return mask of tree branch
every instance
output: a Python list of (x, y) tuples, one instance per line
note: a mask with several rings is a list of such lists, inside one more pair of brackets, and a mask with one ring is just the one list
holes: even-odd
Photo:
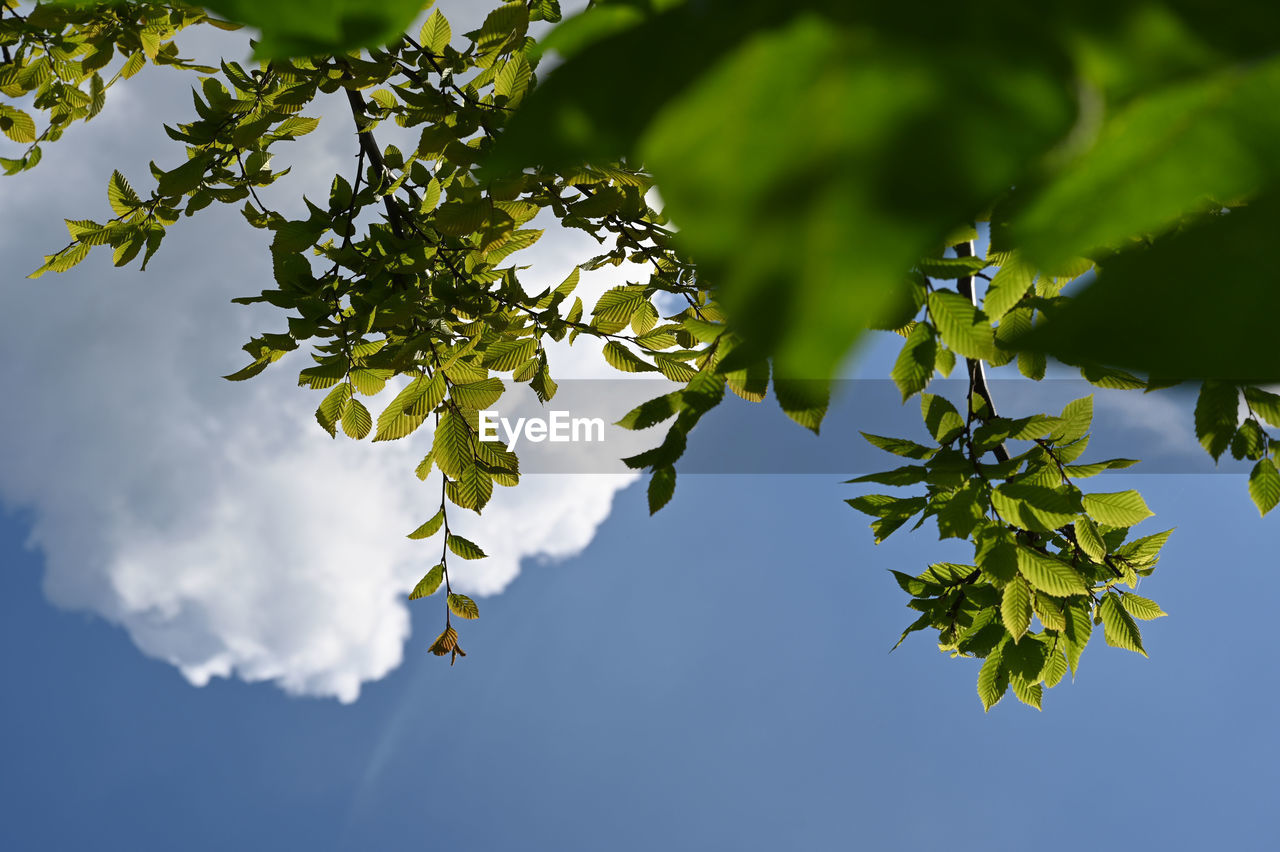
[[(973, 411), (973, 398), (975, 394), (985, 402), (992, 417), (996, 416), (996, 410), (986, 378), (985, 365), (981, 359), (966, 358), (969, 381), (969, 410)], [(968, 298), (975, 307), (978, 303), (972, 275), (958, 279), (957, 286), (960, 294)], [(974, 257), (973, 241), (969, 240), (958, 244), (954, 247), (957, 257)], [(999, 462), (1009, 461), (1010, 455), (1002, 442), (992, 450), (996, 458)]]

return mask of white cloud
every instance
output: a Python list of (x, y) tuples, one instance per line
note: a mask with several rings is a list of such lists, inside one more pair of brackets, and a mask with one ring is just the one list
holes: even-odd
[[(230, 384), (217, 377), (244, 365), (238, 347), (254, 333), (284, 326), (274, 311), (229, 305), (230, 297), (255, 293), (271, 279), (264, 244), (232, 211), (209, 211), (178, 224), (147, 273), (112, 269), (102, 249), (70, 274), (27, 281), (18, 277), (66, 240), (58, 218), (102, 215), (106, 177), (115, 165), (143, 177), (147, 158), (170, 161), (179, 151), (162, 136), (159, 122), (183, 120), (190, 106), (180, 74), (168, 88), (127, 91), (90, 127), (47, 149), (45, 162), (31, 175), (5, 181), (6, 204), (0, 214), (0, 255), (10, 272), (0, 335), (0, 424), (8, 448), (0, 462), (0, 499), (32, 511), (31, 543), (45, 555), (47, 595), (57, 605), (96, 613), (124, 628), (143, 653), (172, 663), (197, 686), (216, 676), (275, 682), (288, 692), (355, 700), (363, 683), (383, 677), (400, 663), (410, 626), (404, 593), (436, 560), (439, 542), (410, 542), (403, 536), (434, 512), (439, 485), (423, 486), (412, 473), (430, 434), (382, 445), (329, 439), (311, 417), (319, 395), (295, 387), (300, 354), (246, 384)], [(466, 513), (457, 528), (483, 545), (491, 557), (456, 567), (456, 588), (481, 595), (498, 593), (518, 574), (522, 560), (566, 557), (584, 548), (609, 512), (612, 496), (636, 477), (627, 475), (529, 476), (516, 489), (500, 489), (482, 519)], [(596, 246), (551, 236), (528, 255), (533, 278), (555, 284)], [(595, 351), (579, 347), (554, 359), (560, 375), (607, 375)], [(338, 116), (315, 146), (324, 160), (307, 172), (324, 173), (349, 135)], [(592, 275), (582, 288), (600, 291), (613, 276)]]

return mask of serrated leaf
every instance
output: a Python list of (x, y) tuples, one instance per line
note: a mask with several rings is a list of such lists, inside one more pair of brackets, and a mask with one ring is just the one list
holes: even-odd
[(1262, 515), (1266, 515), (1280, 503), (1280, 475), (1274, 462), (1271, 458), (1263, 458), (1256, 463), (1250, 474), (1248, 485), (1250, 496)]
[(1057, 685), (1067, 673), (1069, 668), (1066, 658), (1060, 650), (1055, 650), (1049, 652), (1044, 668), (1040, 674), (1046, 688), (1051, 688)]
[(775, 376), (774, 383), (774, 393), (784, 413), (796, 423), (818, 434), (829, 403), (829, 384), (824, 381), (793, 379)]
[(454, 402), (464, 408), (476, 410), (485, 410), (500, 398), (504, 391), (504, 386), (501, 380), (497, 378), (488, 378), (480, 381), (454, 385), (450, 392), (451, 397)]
[(336, 427), (344, 415), (351, 400), (351, 387), (345, 382), (334, 387), (321, 403), (316, 412), (316, 418), (319, 423), (331, 436), (336, 437)]
[(446, 476), (452, 479), (458, 478), (466, 468), (474, 464), (474, 453), (472, 445), (472, 433), (467, 420), (454, 409), (449, 407), (441, 416), (435, 431), (433, 443), (433, 455), (436, 464)]
[(108, 186), (108, 199), (113, 212), (118, 216), (125, 216), (141, 204), (140, 199), (127, 180), (119, 171), (115, 169), (109, 179)]
[(903, 457), (922, 460), (930, 458), (938, 452), (937, 448), (928, 447), (909, 440), (876, 435), (864, 432), (859, 433), (871, 444), (883, 450)]
[(434, 594), (442, 583), (444, 570), (443, 565), (437, 565), (430, 570), (416, 585), (409, 596), (410, 600), (420, 599)]
[(1090, 639), (1093, 625), (1086, 603), (1073, 603), (1064, 608), (1066, 626), (1062, 633), (1063, 650), (1073, 677), (1075, 676), (1081, 656)]
[(668, 465), (655, 469), (650, 479), (647, 492), (650, 515), (654, 514), (668, 503), (673, 496), (676, 480), (676, 472), (674, 467)]
[(1034, 269), (1014, 256), (1006, 261), (992, 279), (983, 302), (983, 312), (993, 321), (1000, 321), (1022, 298), (1031, 288), (1035, 277)]
[(927, 476), (927, 470), (924, 466), (908, 465), (889, 471), (868, 474), (848, 480), (844, 484), (873, 483), (900, 486), (915, 484), (925, 480)]
[(1156, 602), (1141, 596), (1131, 593), (1125, 593), (1120, 598), (1121, 604), (1126, 611), (1135, 618), (1142, 620), (1151, 620), (1168, 615)]
[(1147, 506), (1139, 493), (1133, 489), (1121, 492), (1085, 494), (1083, 498), (1084, 509), (1095, 519), (1104, 524), (1117, 527), (1131, 527), (1154, 514)]
[(1009, 679), (1002, 665), (1002, 652), (1004, 645), (996, 647), (985, 659), (978, 675), (977, 684), (977, 691), (985, 712), (989, 710), (998, 703), (1008, 689)]
[(1115, 548), (1114, 555), (1124, 558), (1140, 565), (1154, 560), (1166, 542), (1173, 530), (1169, 530), (1140, 538)]
[(927, 428), (940, 445), (949, 444), (964, 432), (965, 422), (953, 404), (943, 397), (922, 392), (921, 397), (922, 415)]
[(933, 329), (928, 323), (916, 323), (908, 334), (891, 372), (891, 377), (898, 388), (904, 401), (927, 387), (936, 369), (938, 349)]
[(1244, 389), (1245, 398), (1252, 410), (1270, 425), (1274, 427), (1280, 427), (1280, 395), (1251, 386)]
[(1045, 486), (1022, 483), (1007, 483), (993, 490), (991, 496), (992, 506), (1004, 521), (1026, 530), (1041, 532), (1048, 532), (1072, 523), (1082, 509), (1079, 494)]
[(1239, 421), (1239, 392), (1235, 385), (1217, 381), (1206, 381), (1201, 386), (1195, 409), (1195, 425), (1196, 435), (1203, 447), (1216, 461), (1229, 446)]
[(1077, 543), (1085, 554), (1095, 562), (1102, 562), (1108, 552), (1097, 527), (1091, 519), (1086, 517), (1081, 517), (1075, 521), (1074, 530)]
[(1001, 603), (1001, 620), (1016, 644), (1026, 632), (1031, 618), (1031, 592), (1027, 582), (1020, 577), (1016, 577), (1004, 587)]
[(1081, 575), (1070, 564), (1055, 556), (1041, 552), (1035, 549), (1019, 544), (1017, 548), (1017, 559), (1019, 571), (1035, 589), (1057, 597), (1088, 593), (1088, 587)]
[(450, 41), (452, 35), (450, 25), (442, 13), (437, 8), (424, 23), (419, 34), (419, 39), (424, 48), (439, 56), (443, 54)]
[(1033, 596), (1033, 611), (1039, 618), (1044, 627), (1051, 630), (1065, 630), (1065, 618), (1062, 607), (1058, 600), (1042, 592), (1036, 592)]
[(407, 536), (409, 539), (420, 540), (429, 538), (438, 532), (441, 528), (445, 519), (445, 513), (443, 505), (432, 518), (425, 522)]
[(376, 395), (382, 391), (387, 381), (393, 374), (393, 370), (382, 368), (356, 367), (350, 371), (349, 377), (352, 384), (359, 393), (368, 396)]
[(640, 430), (652, 427), (678, 414), (680, 410), (681, 393), (677, 391), (647, 401), (631, 411), (614, 425), (631, 430)]
[(1020, 702), (1041, 711), (1042, 693), (1042, 686), (1037, 682), (1033, 682), (1020, 677), (1013, 677), (1010, 682), (1014, 695)]
[(463, 537), (453, 534), (449, 534), (446, 540), (448, 549), (456, 555), (463, 559), (470, 560), (474, 560), (485, 558), (486, 554), (478, 545)]
[(603, 356), (609, 365), (622, 372), (632, 373), (656, 371), (656, 367), (638, 357), (625, 346), (617, 341), (608, 341), (603, 348)]
[(443, 656), (457, 650), (457, 634), (455, 629), (450, 626), (442, 632), (428, 649), (433, 654), (437, 656)]
[(1108, 645), (1132, 651), (1147, 656), (1142, 644), (1140, 632), (1135, 621), (1119, 602), (1116, 594), (1108, 592), (1098, 606), (1098, 614), (1103, 624), (1105, 640)]
[(465, 595), (454, 593), (450, 593), (447, 599), (449, 610), (454, 614), (465, 619), (477, 619), (479, 616), (478, 607), (474, 601), (469, 597)]
[(644, 288), (636, 285), (622, 285), (606, 291), (597, 302), (593, 310), (592, 325), (601, 332), (608, 334), (617, 333), (630, 324), (633, 315), (645, 299)]
[(994, 341), (994, 330), (985, 314), (976, 308), (969, 300), (957, 293), (946, 291), (933, 291), (928, 297), (929, 310), (939, 335), (946, 346), (958, 354), (967, 358), (990, 360), (998, 355)]
[(341, 419), (342, 427), (345, 434), (354, 439), (360, 440), (367, 436), (372, 429), (373, 423), (370, 412), (359, 400), (351, 399), (346, 407)]

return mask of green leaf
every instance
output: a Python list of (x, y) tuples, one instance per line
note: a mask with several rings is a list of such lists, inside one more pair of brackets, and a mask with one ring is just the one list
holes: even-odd
[[(1107, 548), (1093, 520), (1087, 517), (1079, 517), (1074, 523), (1074, 529), (1077, 545), (1091, 560), (1101, 563), (1107, 554)], [(1088, 494), (1085, 498), (1086, 510), (1088, 507)]]
[(1003, 591), (1001, 606), (1001, 620), (1016, 644), (1026, 632), (1031, 620), (1031, 593), (1028, 584), (1020, 577), (1015, 577), (1013, 581), (1007, 584)]
[(108, 199), (113, 212), (118, 216), (125, 216), (140, 205), (141, 201), (127, 180), (119, 171), (115, 169), (109, 179), (108, 186)]
[(1173, 531), (1169, 530), (1140, 538), (1116, 548), (1114, 555), (1122, 557), (1140, 565), (1153, 561)]
[(827, 410), (829, 399), (829, 384), (824, 381), (791, 379), (775, 375), (774, 392), (782, 409), (793, 421), (817, 434)]
[(987, 317), (966, 298), (957, 293), (946, 291), (933, 291), (928, 298), (929, 310), (943, 343), (958, 354), (967, 358), (994, 360), (998, 354), (994, 340), (994, 331)]
[(930, 383), (936, 367), (937, 347), (933, 329), (928, 323), (916, 323), (909, 333), (891, 372), (891, 377), (901, 393), (904, 401), (914, 394), (923, 390)]
[(890, 485), (903, 486), (919, 483), (926, 479), (927, 471), (923, 466), (907, 465), (890, 471), (868, 474), (847, 480), (845, 484), (863, 483), (867, 482)]
[(36, 125), (30, 115), (23, 111), (7, 105), (0, 105), (0, 131), (15, 142), (23, 144), (31, 144), (37, 141)]
[(650, 515), (654, 514), (668, 503), (673, 496), (676, 479), (676, 472), (673, 466), (667, 465), (655, 469), (650, 479), (648, 487), (648, 499)]
[(990, 320), (998, 322), (1013, 309), (1027, 292), (1031, 289), (1035, 275), (1034, 269), (1015, 257), (1005, 262), (1001, 268), (992, 279), (983, 302), (983, 311)]
[(677, 391), (647, 401), (631, 411), (615, 424), (621, 427), (632, 430), (640, 430), (652, 427), (678, 414), (681, 406), (681, 393)]
[(423, 47), (438, 56), (443, 55), (445, 49), (448, 45), (452, 36), (450, 25), (442, 13), (437, 9), (425, 21), (419, 33), (419, 40)]
[(251, 0), (204, 0), (203, 5), (229, 20), (255, 27), (262, 33), (255, 50), (259, 56), (273, 58), (293, 56), (341, 55), (356, 48), (379, 46), (388, 43), (407, 30), (423, 6), (421, 0), (381, 0), (377, 3), (369, 3), (364, 0), (325, 0), (324, 4), (309, 0), (272, 0), (268, 3)]
[(1088, 587), (1084, 580), (1072, 565), (1057, 557), (1020, 544), (1017, 547), (1017, 561), (1019, 571), (1035, 589), (1051, 595), (1060, 597), (1088, 593)]
[(1091, 427), (1093, 416), (1093, 396), (1089, 395), (1072, 401), (1066, 404), (1056, 424), (1051, 433), (1056, 443), (1063, 444), (1078, 440), (1086, 435)]
[(1046, 688), (1051, 688), (1057, 685), (1067, 673), (1068, 669), (1067, 659), (1061, 651), (1051, 651), (1046, 660), (1045, 666), (1041, 674)]
[(931, 457), (937, 452), (937, 448), (928, 447), (908, 440), (882, 436), (861, 432), (862, 436), (870, 443), (881, 449), (900, 456), (915, 459), (927, 459)]
[(922, 393), (921, 398), (922, 413), (926, 426), (940, 445), (949, 444), (964, 432), (965, 422), (953, 404), (946, 398), (932, 394)]
[(372, 429), (373, 423), (370, 412), (359, 400), (351, 399), (346, 407), (341, 419), (342, 427), (345, 434), (354, 439), (360, 440), (367, 436)]
[(1228, 447), (1237, 429), (1239, 418), (1239, 391), (1234, 385), (1215, 381), (1207, 381), (1202, 384), (1197, 400), (1195, 411), (1195, 426), (1197, 438), (1209, 454), (1217, 460)]
[(592, 325), (601, 332), (607, 334), (616, 334), (629, 325), (640, 304), (645, 301), (644, 288), (636, 285), (621, 285), (613, 288), (603, 293), (593, 309)]
[(317, 409), (316, 414), (317, 421), (332, 437), (336, 437), (336, 426), (342, 418), (351, 400), (352, 390), (350, 384), (342, 383), (335, 386), (325, 398)]
[[(1225, 201), (1250, 195), (1260, 186), (1280, 178), (1274, 152), (1280, 133), (1280, 118), (1271, 107), (1280, 82), (1280, 61), (1270, 55), (1261, 61), (1232, 65), (1215, 75), (1188, 75), (1182, 80), (1135, 99), (1108, 115), (1093, 144), (1057, 172), (1013, 223), (1014, 240), (1034, 262), (1054, 271), (1071, 258), (1102, 247), (1121, 246), (1138, 233), (1154, 234), (1175, 226), (1185, 214), (1205, 209), (1205, 198)], [(1192, 275), (1195, 286), (1202, 286), (1205, 279)]]
[(998, 524), (992, 523), (979, 529), (974, 537), (975, 545), (975, 562), (985, 575), (1001, 584), (1006, 584), (1016, 579), (1018, 562), (1017, 549), (1014, 537), (1006, 528)]
[(1140, 632), (1135, 621), (1120, 603), (1116, 594), (1108, 592), (1098, 606), (1098, 614), (1103, 624), (1105, 639), (1108, 645), (1132, 651), (1147, 656), (1142, 644)]
[(1062, 634), (1064, 650), (1073, 678), (1078, 668), (1080, 658), (1091, 637), (1093, 622), (1087, 604), (1083, 603), (1072, 603), (1065, 608), (1066, 626)]
[(1251, 472), (1248, 485), (1250, 496), (1262, 515), (1266, 515), (1280, 503), (1280, 475), (1274, 462), (1271, 458), (1263, 458), (1257, 462)]
[(429, 538), (437, 533), (442, 526), (445, 519), (445, 513), (443, 505), (432, 518), (425, 522), (407, 536), (410, 539), (419, 540)]
[(1083, 509), (1079, 495), (1074, 492), (1045, 486), (1011, 482), (994, 489), (991, 496), (992, 506), (1004, 521), (1026, 530), (1041, 532), (1048, 532), (1070, 524)]
[(607, 341), (603, 348), (603, 355), (607, 363), (622, 372), (632, 373), (656, 371), (657, 368), (635, 355), (632, 351), (622, 344), (616, 341)]
[(212, 155), (202, 154), (188, 160), (183, 164), (168, 172), (163, 173), (158, 180), (157, 190), (160, 195), (169, 196), (181, 196), (193, 191), (201, 184), (206, 172), (212, 161)]
[(409, 596), (410, 601), (430, 596), (438, 589), (442, 582), (444, 569), (443, 565), (437, 565), (430, 570), (416, 585)]
[(1265, 383), (1280, 380), (1280, 350), (1273, 345), (1274, 317), (1280, 314), (1280, 291), (1260, 272), (1274, 263), (1273, 236), (1280, 227), (1280, 194), (1258, 196), (1251, 203), (1155, 240), (1149, 248), (1136, 246), (1105, 260), (1095, 281), (1029, 334), (1023, 343), (1070, 363), (1095, 362), (1141, 371), (1156, 379), (1213, 379), (1229, 382)]
[(450, 391), (453, 402), (467, 409), (480, 410), (486, 410), (501, 397), (504, 391), (504, 386), (501, 380), (497, 378), (488, 378), (480, 381), (463, 384), (455, 384)]
[(447, 548), (456, 555), (465, 560), (474, 560), (485, 558), (486, 554), (478, 545), (463, 537), (450, 533), (446, 539)]
[(448, 609), (454, 614), (465, 619), (477, 619), (479, 616), (478, 607), (474, 601), (469, 597), (465, 595), (454, 593), (450, 593), (447, 598)]
[(1126, 611), (1135, 618), (1143, 620), (1152, 620), (1167, 615), (1156, 602), (1132, 593), (1124, 593), (1119, 599), (1121, 604)]
[(1280, 395), (1275, 394), (1255, 387), (1245, 387), (1244, 392), (1246, 400), (1254, 412), (1261, 417), (1269, 424), (1274, 427), (1280, 427)]
[(1015, 697), (1022, 703), (1041, 711), (1042, 689), (1040, 683), (1014, 676), (1010, 682)]
[(994, 649), (985, 659), (979, 673), (977, 683), (977, 690), (985, 712), (989, 710), (998, 703), (1008, 689), (1009, 677), (1002, 664), (1002, 651), (1005, 645), (1001, 645)]
[(935, 495), (933, 501), (940, 537), (945, 538), (953, 537), (966, 539), (984, 516), (987, 505), (983, 497), (983, 486), (975, 480), (968, 480), (962, 488), (947, 495)]
[(1121, 492), (1085, 494), (1083, 498), (1084, 509), (1095, 519), (1101, 523), (1116, 527), (1131, 527), (1154, 514), (1147, 506), (1139, 493), (1133, 489)]
[(448, 408), (441, 416), (435, 431), (432, 450), (435, 463), (446, 476), (452, 479), (458, 479), (464, 470), (474, 464), (474, 452), (472, 444), (472, 431), (466, 419), (453, 408)]
[[(681, 4), (591, 44), (570, 58), (529, 96), (492, 152), (490, 168), (500, 172), (634, 157), (652, 167), (668, 212), (708, 279), (721, 282), (722, 303), (743, 337), (793, 375), (825, 379), (861, 332), (900, 305), (903, 274), (953, 229), (1019, 180), (1027, 166), (1061, 139), (1074, 120), (1075, 109), (1043, 30), (1014, 26), (1000, 14), (951, 21), (944, 37), (903, 38), (919, 22), (877, 13), (874, 24), (844, 25), (849, 16), (833, 5), (801, 16), (784, 7), (701, 2)], [(652, 62), (653, 45), (663, 45), (663, 62)], [(627, 97), (600, 97), (611, 90)]]

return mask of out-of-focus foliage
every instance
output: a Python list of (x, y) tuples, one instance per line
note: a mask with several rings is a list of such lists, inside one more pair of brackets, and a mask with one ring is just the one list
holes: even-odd
[[(987, 709), (1009, 691), (1032, 707), (1077, 664), (1096, 624), (1108, 645), (1146, 654), (1138, 623), (1165, 613), (1134, 589), (1153, 571), (1168, 534), (1133, 530), (1153, 513), (1136, 491), (1085, 493), (1078, 481), (1135, 462), (1085, 459), (1093, 410), (1088, 396), (1055, 413), (998, 414), (984, 370), (1009, 363), (1036, 382), (1059, 360), (1099, 387), (1142, 389), (1189, 379), (1202, 382), (1193, 430), (1209, 454), (1252, 461), (1248, 490), (1264, 516), (1280, 502), (1272, 429), (1280, 426), (1280, 398), (1264, 386), (1280, 378), (1273, 333), (1278, 297), (1267, 255), (1280, 218), (1274, 151), (1280, 150), (1280, 74), (1274, 58), (1279, 9), (1249, 1), (1225, 16), (1216, 5), (1188, 0), (1131, 4), (994, 2), (932, 16), (909, 4), (676, 0), (595, 3), (534, 42), (529, 24), (561, 18), (555, 0), (502, 3), (475, 32), (457, 34), (438, 10), (401, 35), (422, 3), (220, 2), (206, 7), (261, 32), (258, 66), (199, 67), (180, 59), (172, 37), (190, 24), (229, 26), (181, 3), (6, 4), (0, 22), (0, 128), (18, 148), (2, 162), (9, 173), (29, 169), (71, 122), (96, 115), (112, 82), (157, 63), (197, 72), (193, 115), (165, 128), (186, 156), (159, 156), (149, 175), (106, 179), (111, 218), (68, 220), (69, 242), (34, 273), (67, 270), (104, 245), (119, 266), (154, 255), (169, 227), (216, 202), (236, 204), (270, 250), (275, 281), (256, 297), (285, 313), (288, 328), (255, 336), (235, 380), (249, 379), (297, 348), (311, 348), (298, 382), (322, 393), (315, 418), (331, 436), (401, 440), (432, 424), (418, 477), (440, 476), (433, 514), (408, 537), (440, 541), (410, 599), (443, 593), (445, 628), (429, 651), (464, 656), (452, 618), (478, 618), (478, 605), (450, 587), (450, 560), (484, 559), (484, 548), (450, 529), (452, 510), (483, 511), (495, 488), (518, 485), (519, 458), (503, 444), (483, 439), (477, 417), (517, 381), (548, 402), (557, 391), (545, 347), (583, 335), (604, 339), (604, 359), (620, 372), (658, 372), (680, 387), (633, 410), (618, 425), (643, 431), (665, 423), (659, 445), (625, 461), (648, 472), (651, 512), (672, 500), (677, 464), (697, 423), (730, 393), (758, 403), (771, 391), (789, 417), (816, 433), (826, 410), (826, 381), (861, 335), (878, 328), (902, 336), (892, 376), (905, 401), (918, 396), (930, 443), (870, 434), (867, 440), (904, 461), (851, 482), (911, 489), (905, 495), (863, 494), (847, 502), (870, 516), (877, 543), (910, 522), (972, 544), (973, 559), (895, 574), (918, 616), (902, 635), (932, 628), (946, 654), (979, 659), (978, 694)], [(271, 166), (275, 147), (311, 133), (319, 119), (303, 114), (324, 93), (341, 93), (349, 107), (355, 168), (307, 198), (305, 218), (289, 218), (263, 204), (258, 191), (287, 177)], [(541, 238), (530, 221), (543, 210), (603, 244), (553, 288), (528, 295), (515, 254)], [(648, 270), (588, 305), (575, 295), (580, 272), (630, 261)], [(970, 390), (959, 404), (927, 391), (934, 376), (965, 373)], [(413, 131), (413, 146), (381, 145), (376, 135), (387, 122)], [(552, 51), (564, 62), (542, 81), (538, 65)], [(371, 399), (396, 379), (400, 390), (373, 409)], [(982, 223), (991, 235), (986, 257), (974, 256)]]

